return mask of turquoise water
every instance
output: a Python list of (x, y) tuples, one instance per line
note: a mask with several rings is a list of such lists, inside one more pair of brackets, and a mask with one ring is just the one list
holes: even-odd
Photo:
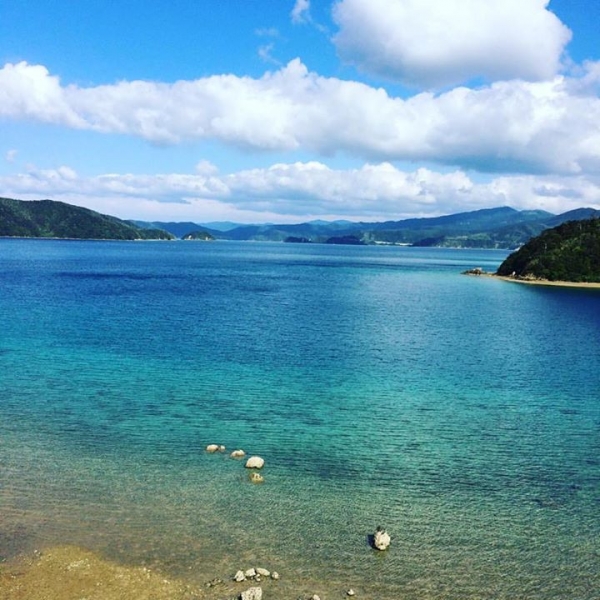
[[(495, 269), (507, 253), (495, 251), (243, 243), (136, 243), (0, 240), (0, 556), (7, 558), (41, 547), (67, 543), (84, 546), (120, 562), (153, 566), (197, 584), (260, 563), (282, 573), (281, 585), (267, 589), (270, 598), (293, 598), (308, 592), (336, 598), (351, 586), (365, 599), (600, 599), (600, 291), (534, 287), (459, 275), (466, 268)], [(250, 484), (242, 462), (204, 452), (207, 443), (219, 443), (265, 457), (264, 485)], [(368, 536), (379, 524), (388, 529), (394, 542), (386, 553), (377, 553), (368, 546)]]

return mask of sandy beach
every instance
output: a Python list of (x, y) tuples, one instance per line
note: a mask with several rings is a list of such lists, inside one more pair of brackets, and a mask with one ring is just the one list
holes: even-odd
[(485, 277), (516, 283), (538, 286), (564, 287), (590, 289), (600, 289), (600, 283), (575, 282), (565, 281), (553, 281), (542, 279), (521, 279), (513, 277), (497, 275), (493, 273), (471, 273), (468, 272), (464, 274), (476, 277)]

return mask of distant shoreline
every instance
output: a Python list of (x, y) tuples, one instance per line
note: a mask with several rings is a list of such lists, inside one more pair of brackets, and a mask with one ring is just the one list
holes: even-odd
[(492, 277), (506, 281), (531, 285), (543, 286), (560, 287), (583, 288), (596, 289), (600, 289), (600, 283), (584, 282), (553, 281), (542, 279), (522, 279), (506, 276), (502, 276), (491, 274)]
[(543, 279), (529, 279), (506, 276), (501, 276), (494, 273), (482, 272), (479, 273), (466, 271), (464, 274), (475, 277), (486, 277), (516, 283), (538, 286), (563, 287), (589, 289), (600, 289), (600, 282), (581, 282), (559, 281), (554, 281)]

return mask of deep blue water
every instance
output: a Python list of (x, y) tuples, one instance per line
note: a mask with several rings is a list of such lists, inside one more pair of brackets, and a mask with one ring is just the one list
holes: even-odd
[[(283, 598), (311, 590), (329, 598), (352, 586), (366, 599), (598, 599), (600, 587), (600, 291), (527, 286), (459, 274), (475, 265), (494, 271), (507, 253), (495, 251), (243, 243), (142, 243), (0, 240), (0, 557), (64, 542), (87, 547), (119, 561), (156, 566), (196, 583), (235, 572), (240, 564), (263, 562), (285, 574), (279, 592)], [(203, 451), (212, 441), (265, 457), (264, 485), (251, 485), (241, 462)], [(384, 555), (371, 550), (366, 538), (379, 524), (388, 528), (394, 540)]]

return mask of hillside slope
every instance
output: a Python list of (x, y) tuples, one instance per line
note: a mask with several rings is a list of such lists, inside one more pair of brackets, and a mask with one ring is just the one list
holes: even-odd
[(0, 236), (7, 237), (59, 238), (72, 239), (134, 240), (149, 239), (173, 239), (172, 235), (167, 232), (156, 229), (142, 229), (131, 223), (84, 208), (52, 200), (24, 201), (0, 197)]
[(588, 220), (570, 221), (548, 230), (533, 238), (521, 248), (509, 256), (498, 269), (497, 275), (526, 279), (544, 279), (550, 281), (559, 281), (600, 283), (600, 217)]

